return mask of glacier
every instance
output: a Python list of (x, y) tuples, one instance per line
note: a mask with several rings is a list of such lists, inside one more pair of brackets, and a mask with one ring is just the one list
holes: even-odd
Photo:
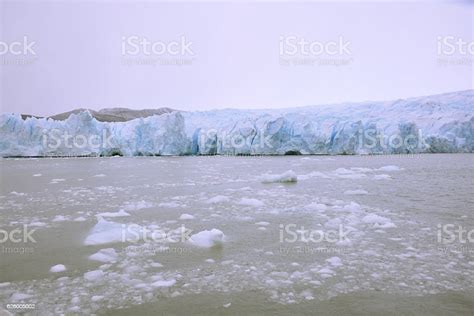
[(23, 120), (19, 114), (1, 114), (0, 119), (0, 157), (103, 156), (204, 155), (281, 155), (304, 154), (373, 154), (474, 152), (474, 90), (468, 90), (429, 96), (389, 101), (365, 102), (266, 110), (251, 110), (229, 109), (187, 112), (179, 111), (121, 122), (98, 122), (88, 111), (72, 114), (64, 121), (31, 117)]

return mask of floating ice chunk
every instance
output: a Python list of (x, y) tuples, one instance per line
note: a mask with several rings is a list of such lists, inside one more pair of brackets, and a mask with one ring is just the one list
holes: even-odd
[(228, 304), (224, 304), (223, 307), (225, 308), (229, 308), (231, 305), (231, 303), (226, 303)]
[(180, 207), (180, 204), (173, 202), (164, 202), (157, 205), (160, 207), (171, 208), (175, 208)]
[(396, 227), (390, 219), (374, 214), (369, 214), (362, 218), (362, 222), (368, 224), (373, 224), (377, 227), (387, 228)]
[(160, 263), (158, 262), (153, 262), (149, 264), (151, 265), (150, 266), (155, 268), (159, 268), (164, 266)]
[(367, 172), (371, 172), (374, 170), (370, 168), (358, 167), (352, 167), (351, 170), (358, 172), (367, 173)]
[(321, 172), (317, 171), (310, 172), (312, 173), (302, 175), (298, 175), (298, 179), (301, 180), (306, 180), (310, 179), (314, 177), (322, 178), (326, 178), (326, 179), (330, 178), (329, 176)]
[(33, 177), (40, 177), (43, 175), (40, 173), (36, 174), (33, 174)]
[(60, 182), (64, 182), (65, 180), (66, 179), (54, 178), (56, 179), (52, 179), (50, 183), (51, 184), (56, 184)]
[(239, 202), (240, 205), (251, 206), (257, 207), (261, 207), (264, 206), (264, 203), (261, 201), (257, 199), (249, 198), (242, 198)]
[(100, 295), (99, 295), (95, 295), (91, 297), (92, 302), (96, 302), (101, 300), (105, 297)]
[(286, 183), (297, 182), (297, 177), (296, 173), (291, 170), (289, 170), (281, 174), (266, 174), (261, 177), (261, 181), (264, 183), (281, 182)]
[(224, 240), (224, 236), (223, 232), (217, 229), (212, 229), (210, 230), (205, 230), (191, 236), (189, 240), (190, 243), (194, 245), (199, 247), (208, 248), (222, 244)]
[(215, 204), (220, 203), (227, 202), (229, 201), (229, 197), (221, 195), (216, 195), (218, 196), (213, 197), (208, 200), (207, 199), (207, 203), (211, 204)]
[(61, 215), (57, 215), (53, 218), (52, 222), (59, 222), (66, 221), (69, 219), (65, 216)]
[(319, 203), (317, 203), (313, 202), (306, 206), (305, 208), (311, 211), (323, 211), (327, 209), (327, 205)]
[(331, 265), (336, 267), (338, 266), (342, 266), (342, 262), (340, 258), (338, 257), (332, 257), (326, 260), (326, 261), (331, 264)]
[[(84, 242), (85, 245), (98, 245), (117, 242), (126, 241), (137, 241), (137, 230), (141, 230), (143, 228), (140, 226), (135, 224), (127, 226), (131, 229), (127, 229), (126, 225), (109, 221), (99, 217), (97, 224), (93, 227), (86, 238)], [(131, 231), (132, 227), (135, 231)]]
[(393, 171), (399, 171), (404, 169), (402, 168), (401, 168), (395, 165), (387, 165), (389, 166), (384, 166), (380, 168), (379, 168), (376, 170), (388, 172)]
[(368, 191), (360, 189), (355, 189), (357, 190), (348, 190), (343, 193), (346, 195), (367, 195), (368, 193)]
[(73, 220), (77, 222), (81, 222), (86, 221), (86, 218), (85, 218), (81, 216), (78, 217)]
[(91, 271), (84, 273), (84, 278), (89, 281), (95, 281), (99, 280), (104, 277), (105, 273), (101, 270), (95, 270)]
[(255, 223), (256, 225), (261, 226), (266, 226), (270, 225), (270, 223), (265, 221), (263, 221)]
[(354, 173), (353, 171), (345, 168), (339, 168), (334, 171), (337, 174), (350, 174)]
[(326, 267), (319, 270), (320, 275), (321, 274), (331, 275), (335, 273), (334, 271)]
[(393, 178), (390, 175), (386, 174), (377, 174), (379, 175), (374, 175), (373, 179), (376, 180), (389, 180)]
[(361, 210), (361, 207), (358, 203), (354, 202), (351, 201), (351, 203), (344, 206), (344, 210), (346, 210), (352, 212), (357, 212)]
[(210, 263), (215, 263), (215, 260), (210, 258), (208, 259), (206, 259), (205, 262)]
[(176, 280), (175, 279), (171, 279), (169, 280), (159, 280), (151, 284), (151, 286), (159, 288), (164, 287), (169, 287), (173, 286), (176, 282)]
[(117, 212), (106, 212), (97, 214), (96, 216), (107, 217), (126, 217), (131, 215), (122, 209)]
[(104, 174), (97, 174), (92, 177), (106, 177), (106, 175)]
[(191, 220), (195, 218), (194, 216), (186, 213), (182, 214), (181, 215), (179, 218), (181, 220)]
[(42, 227), (47, 226), (47, 224), (43, 222), (37, 221), (35, 222), (33, 222), (29, 224), (29, 226), (34, 227)]
[(103, 263), (112, 262), (116, 260), (118, 255), (117, 254), (116, 250), (113, 248), (106, 248), (100, 250), (94, 254), (90, 256), (89, 257), (90, 260), (98, 261)]
[(33, 297), (33, 295), (23, 293), (19, 293), (19, 292), (11, 295), (10, 300), (14, 302), (21, 301), (28, 299)]
[(148, 208), (150, 208), (154, 206), (153, 203), (142, 200), (140, 201), (130, 202), (124, 203), (126, 204), (122, 207), (125, 209), (130, 211), (143, 209)]
[(53, 273), (57, 273), (66, 271), (66, 267), (62, 264), (59, 264), (52, 266), (49, 271)]
[(27, 194), (25, 193), (13, 191), (9, 193), (16, 196), (24, 196)]

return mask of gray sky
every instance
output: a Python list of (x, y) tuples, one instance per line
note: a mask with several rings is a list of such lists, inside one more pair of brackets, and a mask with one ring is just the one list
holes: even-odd
[[(462, 90), (473, 89), (472, 53), (456, 46), (451, 53), (454, 41), (466, 41), (466, 46), (473, 41), (473, 1), (446, 3), (391, 1), (387, 3), (371, 2), (267, 2), (254, 3), (206, 2), (189, 3), (153, 2), (63, 1), (33, 2), (2, 1), (0, 15), (0, 54), (15, 41), (34, 43), (25, 54), (15, 55), (20, 46), (16, 46), (0, 55), (1, 112), (17, 112), (41, 115), (49, 115), (81, 107), (96, 109), (108, 107), (153, 108), (166, 106), (183, 110), (203, 110), (217, 108), (275, 108), (354, 101), (393, 99)], [(135, 45), (144, 39), (155, 44), (155, 51)]]

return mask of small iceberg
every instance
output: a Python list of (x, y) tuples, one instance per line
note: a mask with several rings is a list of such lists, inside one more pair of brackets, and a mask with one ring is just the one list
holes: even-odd
[(52, 266), (49, 271), (53, 273), (57, 273), (66, 271), (66, 267), (62, 264), (59, 264)]
[(124, 224), (108, 221), (100, 217), (99, 217), (96, 225), (90, 230), (89, 234), (84, 241), (84, 245), (100, 245), (104, 244), (121, 242), (130, 241), (138, 241), (140, 237), (140, 232), (144, 230), (142, 227), (136, 224)]
[(283, 183), (293, 183), (297, 182), (297, 176), (295, 172), (291, 170), (289, 170), (281, 174), (266, 174), (261, 177), (261, 181), (264, 183), (276, 183), (274, 182)]
[(116, 260), (118, 255), (117, 254), (116, 250), (113, 248), (106, 248), (100, 250), (94, 254), (88, 257), (91, 260), (97, 261), (105, 263), (112, 262)]
[(97, 214), (96, 216), (105, 217), (126, 217), (131, 215), (122, 209), (117, 212), (106, 212)]
[(210, 248), (216, 246), (222, 245), (225, 236), (223, 232), (218, 229), (212, 229), (210, 230), (205, 230), (191, 236), (189, 240), (190, 243), (196, 246), (204, 248)]

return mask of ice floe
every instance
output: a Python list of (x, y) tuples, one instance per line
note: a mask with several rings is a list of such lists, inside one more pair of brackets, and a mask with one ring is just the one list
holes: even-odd
[(116, 260), (118, 255), (117, 254), (116, 250), (113, 248), (106, 248), (100, 250), (94, 254), (88, 257), (91, 260), (97, 261), (105, 263), (112, 262)]
[(297, 182), (297, 175), (294, 171), (290, 170), (287, 171), (281, 174), (266, 174), (260, 177), (260, 180), (264, 183), (270, 183), (277, 182), (286, 183)]
[(122, 209), (117, 212), (106, 212), (97, 214), (96, 216), (105, 217), (127, 217), (131, 215)]
[(65, 265), (61, 264), (57, 264), (57, 265), (52, 266), (49, 271), (53, 273), (57, 273), (66, 271), (66, 269)]
[(179, 218), (181, 220), (191, 220), (195, 218), (194, 216), (186, 213), (182, 214), (181, 215)]
[(239, 202), (240, 205), (249, 206), (257, 207), (261, 207), (265, 205), (264, 202), (261, 201), (257, 199), (251, 198), (242, 198)]
[(221, 230), (217, 229), (213, 229), (209, 230), (205, 230), (190, 236), (189, 242), (194, 245), (199, 247), (208, 248), (215, 246), (222, 245), (224, 241), (224, 234)]

